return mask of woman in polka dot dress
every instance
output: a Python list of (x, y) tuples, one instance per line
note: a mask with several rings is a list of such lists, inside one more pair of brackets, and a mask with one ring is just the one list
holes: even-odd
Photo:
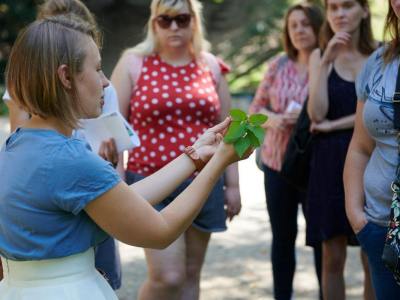
[[(132, 183), (155, 172), (182, 153), (185, 147), (192, 144), (205, 130), (222, 120), (228, 113), (230, 106), (230, 98), (227, 83), (221, 75), (229, 70), (223, 63), (207, 52), (208, 42), (203, 38), (201, 19), (201, 4), (196, 0), (153, 0), (151, 4), (151, 14), (148, 24), (147, 37), (142, 43), (124, 53), (120, 59), (112, 75), (112, 81), (118, 93), (121, 111), (129, 120), (141, 138), (142, 145), (129, 153), (128, 169), (126, 175), (127, 182)], [(228, 167), (225, 178), (225, 191), (222, 178), (211, 193), (207, 202), (189, 229), (165, 250), (145, 249), (148, 266), (148, 278), (139, 291), (139, 299), (199, 299), (199, 282), (201, 269), (211, 233), (226, 230), (225, 218), (233, 218), (241, 209), (237, 165)], [(177, 196), (193, 179), (186, 182), (157, 208), (161, 210)]]

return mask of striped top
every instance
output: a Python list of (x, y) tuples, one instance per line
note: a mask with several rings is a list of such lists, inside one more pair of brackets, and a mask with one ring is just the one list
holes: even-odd
[[(257, 90), (255, 97), (252, 102), (249, 109), (251, 113), (259, 112), (263, 107), (277, 114), (284, 113), (290, 102), (294, 101), (302, 105), (308, 94), (308, 76), (301, 76), (298, 72), (294, 61), (290, 60), (286, 55), (279, 55), (271, 60), (268, 64), (268, 69)], [(283, 157), (284, 156), (290, 134), (293, 127), (288, 125), (285, 129), (281, 130), (269, 128), (267, 129), (265, 138), (261, 153), (263, 163), (272, 169), (280, 171)]]

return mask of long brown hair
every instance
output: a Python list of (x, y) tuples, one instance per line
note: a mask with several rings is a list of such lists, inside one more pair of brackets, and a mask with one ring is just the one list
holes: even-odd
[(283, 39), (283, 43), (284, 49), (288, 56), (292, 60), (296, 60), (298, 54), (298, 50), (294, 46), (290, 38), (289, 34), (288, 23), (290, 15), (293, 11), (299, 10), (303, 12), (309, 21), (316, 39), (318, 39), (320, 29), (323, 22), (323, 16), (321, 10), (316, 5), (312, 5), (305, 3), (291, 6), (287, 11), (285, 17), (284, 22)]
[[(375, 49), (375, 43), (373, 37), (371, 25), (371, 17), (369, 12), (367, 17), (362, 19), (360, 25), (360, 34), (358, 46), (358, 49), (362, 54), (367, 55), (371, 54)], [(334, 32), (331, 28), (327, 19), (325, 19), (324, 23), (321, 28), (319, 42), (321, 50), (325, 50), (330, 39), (334, 36)], [(368, 0), (356, 0), (363, 8), (367, 8), (369, 10)], [(326, 13), (328, 6), (328, 0), (324, 0), (325, 8)]]
[(399, 56), (400, 46), (400, 35), (399, 20), (394, 11), (390, 3), (390, 0), (388, 0), (388, 12), (386, 18), (384, 29), (385, 35), (389, 35), (391, 37), (391, 41), (387, 43), (389, 45), (385, 48), (384, 55), (384, 60), (386, 64)]

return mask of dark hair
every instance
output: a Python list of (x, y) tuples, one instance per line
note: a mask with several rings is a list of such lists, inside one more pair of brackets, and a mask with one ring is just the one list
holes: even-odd
[[(362, 19), (360, 25), (360, 34), (358, 46), (358, 51), (365, 55), (371, 54), (375, 49), (375, 43), (372, 32), (371, 23), (371, 17), (369, 13), (368, 16)], [(335, 35), (329, 24), (326, 18), (325, 21), (321, 28), (319, 40), (321, 50), (325, 50), (329, 41)], [(368, 0), (356, 0), (360, 5), (364, 8), (370, 9), (369, 8)], [(327, 10), (328, 4), (328, 0), (324, 0), (325, 6), (325, 11)]]
[(294, 46), (290, 38), (288, 24), (289, 18), (292, 12), (297, 10), (301, 10), (306, 16), (309, 21), (316, 39), (318, 39), (320, 29), (323, 22), (323, 16), (321, 11), (317, 5), (304, 4), (299, 4), (291, 6), (287, 11), (285, 15), (284, 21), (283, 38), (283, 46), (285, 51), (290, 59), (296, 60), (298, 54), (298, 50)]
[(389, 42), (387, 47), (386, 47), (383, 55), (385, 63), (387, 63), (399, 56), (400, 46), (400, 35), (399, 20), (394, 11), (390, 3), (390, 0), (388, 0), (389, 3), (388, 8), (388, 12), (386, 18), (384, 30), (385, 31), (385, 35), (389, 35), (391, 37), (391, 41)]

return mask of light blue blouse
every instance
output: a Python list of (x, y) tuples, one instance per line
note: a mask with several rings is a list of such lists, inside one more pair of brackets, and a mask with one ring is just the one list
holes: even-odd
[(82, 252), (104, 240), (108, 236), (89, 217), (84, 210), (87, 204), (115, 186), (120, 182), (120, 178), (110, 164), (91, 151), (82, 140), (67, 137), (52, 130), (32, 129), (20, 128), (7, 139), (0, 152), (0, 255), (13, 260), (36, 260), (63, 257)]

